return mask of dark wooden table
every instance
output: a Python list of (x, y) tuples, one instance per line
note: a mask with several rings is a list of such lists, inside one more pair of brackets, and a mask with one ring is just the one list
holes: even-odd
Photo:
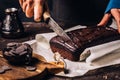
[[(37, 79), (40, 80), (120, 80), (120, 64), (116, 64), (118, 65), (114, 65), (110, 66), (97, 69), (93, 70), (92, 70), (88, 72), (84, 75), (79, 77), (70, 78), (66, 77), (62, 77), (56, 76), (52, 74), (48, 74), (41, 79)], [(22, 42), (34, 39), (36, 34), (41, 33), (45, 33), (53, 31), (49, 29), (44, 26), (48, 26), (46, 24), (42, 23), (24, 22), (23, 25), (24, 23), (25, 31), (25, 35), (22, 37), (18, 39), (10, 39), (2, 38), (0, 34), (0, 50), (2, 50), (5, 46), (7, 43), (15, 41), (13, 42)]]

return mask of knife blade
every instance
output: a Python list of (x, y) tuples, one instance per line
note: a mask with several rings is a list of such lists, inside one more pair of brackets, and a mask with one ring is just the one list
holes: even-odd
[(44, 15), (44, 19), (46, 22), (50, 27), (50, 29), (51, 29), (59, 36), (66, 42), (69, 42), (70, 44), (71, 45), (67, 44), (67, 45), (73, 49), (75, 49), (75, 45), (71, 38), (67, 35), (67, 33), (56, 23), (58, 22), (54, 22), (56, 21), (51, 17), (49, 13), (44, 13), (43, 17)]
[(51, 29), (58, 35), (61, 37), (63, 37), (61, 38), (65, 40), (64, 41), (72, 40), (70, 38), (62, 28), (53, 20), (54, 19), (50, 17), (49, 20), (48, 25), (49, 23), (50, 29)]

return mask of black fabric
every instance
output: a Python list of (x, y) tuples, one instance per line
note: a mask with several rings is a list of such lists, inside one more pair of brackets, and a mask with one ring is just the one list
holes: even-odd
[(86, 25), (93, 25), (98, 23), (101, 19), (103, 17), (104, 11), (108, 2), (108, 0), (99, 0), (101, 1), (97, 0), (48, 0), (49, 2), (49, 6), (51, 13), (52, 17), (62, 26), (77, 25), (77, 24)]
[(19, 4), (19, 0), (0, 0), (0, 21), (4, 21), (3, 20), (5, 17), (5, 9), (14, 7), (15, 8), (19, 9), (19, 17), (20, 17), (22, 21), (34, 21), (31, 19), (26, 18), (26, 17), (21, 8)]
[[(74, 26), (78, 24), (84, 25), (89, 24), (87, 25), (92, 25), (98, 23), (99, 21), (102, 17), (104, 13), (104, 11), (106, 7), (108, 0), (47, 0), (49, 5), (50, 11), (53, 18), (62, 26)], [(19, 0), (0, 0), (0, 21), (3, 20), (5, 15), (4, 12), (5, 9), (11, 7), (15, 7), (19, 9), (20, 9)], [(26, 18), (25, 14), (24, 14), (21, 9), (20, 11), (20, 15), (19, 15), (21, 19), (21, 21), (34, 21), (32, 17), (31, 19)]]

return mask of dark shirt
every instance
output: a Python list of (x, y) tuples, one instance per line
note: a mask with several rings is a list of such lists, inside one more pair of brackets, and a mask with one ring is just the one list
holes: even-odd
[(111, 9), (116, 8), (120, 9), (120, 0), (110, 0), (107, 7), (105, 11), (105, 13), (108, 13)]

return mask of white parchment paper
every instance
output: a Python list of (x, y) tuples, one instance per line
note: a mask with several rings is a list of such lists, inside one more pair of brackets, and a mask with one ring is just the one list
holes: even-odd
[[(80, 76), (84, 75), (84, 74), (90, 70), (91, 70), (102, 67), (107, 66), (113, 65), (115, 64), (119, 64), (120, 62), (120, 40), (115, 40), (117, 41), (111, 41), (113, 42), (106, 43), (99, 45), (88, 48), (83, 51), (82, 56), (84, 56), (88, 50), (90, 52), (89, 56), (88, 56), (84, 58), (86, 60), (82, 61), (75, 62), (65, 59), (66, 65), (67, 63), (67, 68), (69, 71), (69, 73), (68, 74), (64, 74), (64, 72), (61, 72), (55, 75), (64, 76), (71, 77)], [(38, 54), (44, 57), (48, 62), (50, 61), (54, 61), (54, 57), (53, 59), (54, 54), (52, 52), (50, 48), (48, 43), (51, 38), (57, 35), (54, 33), (44, 33), (42, 34), (38, 34), (35, 36), (45, 37), (43, 38), (47, 40), (45, 41), (49, 41), (47, 42), (35, 40), (28, 41), (25, 43), (29, 43), (32, 46), (33, 50), (33, 52)], [(84, 28), (87, 26), (81, 26), (79, 25), (75, 27), (67, 30), (65, 31), (69, 31), (80, 28)], [(42, 44), (48, 45), (47, 47), (44, 47)]]

